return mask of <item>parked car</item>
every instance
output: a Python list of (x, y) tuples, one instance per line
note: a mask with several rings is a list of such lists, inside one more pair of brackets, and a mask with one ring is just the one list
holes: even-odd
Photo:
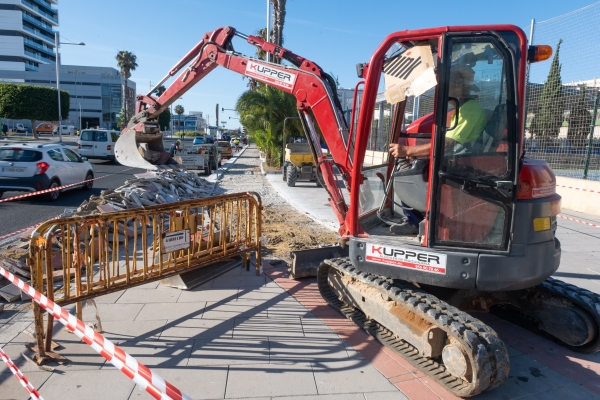
[(78, 145), (79, 153), (83, 156), (92, 159), (105, 159), (115, 161), (115, 156), (114, 150), (115, 148), (115, 144), (118, 139), (119, 135), (116, 131), (112, 131), (101, 129), (83, 129), (78, 139)]
[(218, 169), (222, 164), (222, 156), (219, 148), (217, 144), (204, 144), (191, 147), (191, 149), (187, 151), (187, 154), (202, 154), (210, 165), (210, 171)]
[(219, 140), (221, 141), (217, 141), (218, 148), (222, 158), (229, 158), (233, 156), (233, 151), (230, 143), (227, 141)]
[(196, 136), (192, 143), (193, 145), (197, 145), (204, 144), (205, 142), (205, 138), (202, 136)]
[(215, 143), (215, 138), (212, 136), (206, 136), (204, 137), (205, 143), (210, 144)]
[(51, 134), (56, 131), (57, 127), (58, 129), (58, 124), (55, 123), (43, 122), (39, 124), (38, 124), (36, 128), (37, 133), (42, 134)]
[(26, 133), (26, 129), (23, 124), (19, 123), (13, 128), (14, 133), (15, 132), (20, 133)]
[[(76, 131), (75, 126), (69, 125), (63, 125), (61, 126), (62, 130), (62, 134), (65, 135), (75, 135), (76, 133)], [(58, 126), (57, 125), (53, 132), (55, 134), (59, 134), (58, 130)]]
[[(8, 143), (0, 147), (0, 197), (7, 191), (18, 191), (33, 192), (53, 188), (85, 181), (94, 178), (92, 165), (84, 157), (60, 144), (40, 144), (36, 143), (24, 144)], [(53, 201), (58, 199), (61, 192), (77, 188), (90, 191), (93, 187), (93, 181), (71, 187), (43, 194), (44, 200)]]

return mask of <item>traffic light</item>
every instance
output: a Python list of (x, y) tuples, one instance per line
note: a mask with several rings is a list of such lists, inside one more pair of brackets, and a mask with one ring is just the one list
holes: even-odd
[(243, 132), (246, 136), (247, 132), (247, 128), (245, 127), (243, 127)]

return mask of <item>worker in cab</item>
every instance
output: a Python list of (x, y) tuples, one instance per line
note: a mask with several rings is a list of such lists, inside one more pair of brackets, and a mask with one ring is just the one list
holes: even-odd
[[(474, 96), (474, 92), (479, 90), (473, 83), (475, 73), (470, 67), (464, 66), (458, 66), (451, 71), (450, 78), (449, 97), (458, 99), (459, 103), (459, 109), (455, 111), (451, 118), (451, 126), (456, 125), (454, 129), (448, 129), (445, 140), (445, 152), (461, 152), (478, 139), (486, 125), (488, 118), (485, 110)], [(396, 158), (407, 158), (428, 157), (430, 154), (431, 143), (421, 145), (409, 146), (397, 144), (390, 144), (389, 152)]]
[[(474, 93), (480, 90), (473, 84), (475, 73), (472, 68), (464, 65), (458, 65), (451, 70), (449, 88), (449, 98), (454, 98), (458, 100), (458, 110), (454, 110), (450, 118), (449, 126), (454, 127), (447, 130), (445, 138), (445, 153), (457, 155), (469, 151), (482, 133), (487, 123), (488, 119), (485, 109), (481, 106)], [(420, 145), (408, 146), (395, 143), (390, 145), (389, 152), (396, 158), (402, 158), (411, 159), (421, 157), (430, 157), (431, 142)], [(421, 218), (410, 210), (404, 209), (405, 218), (403, 222), (392, 226), (390, 229), (393, 233), (401, 235), (412, 235), (418, 233), (418, 225)]]
[(176, 151), (181, 151), (181, 140), (177, 140), (177, 141), (171, 144), (169, 151), (170, 156), (173, 157), (174, 157)]

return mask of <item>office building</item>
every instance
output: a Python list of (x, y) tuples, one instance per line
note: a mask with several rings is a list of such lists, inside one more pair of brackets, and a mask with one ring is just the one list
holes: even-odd
[(0, 49), (0, 70), (23, 71), (38, 71), (41, 65), (54, 64), (56, 60), (55, 43), (55, 29), (58, 25), (58, 11), (52, 6), (57, 4), (58, 0), (0, 0)]
[[(64, 124), (72, 125), (77, 128), (82, 128), (99, 126), (103, 128), (116, 129), (118, 116), (122, 108), (122, 91), (123, 77), (117, 69), (109, 67), (100, 67), (60, 65), (60, 88), (70, 93), (70, 109), (68, 115), (63, 115)], [(41, 64), (37, 71), (16, 71), (0, 70), (0, 82), (7, 82), (56, 87), (56, 75), (55, 64)], [(128, 108), (131, 114), (135, 107), (136, 83), (128, 79), (126, 93)], [(10, 129), (15, 123), (23, 123), (31, 132), (31, 124), (30, 120), (18, 121), (8, 121)]]

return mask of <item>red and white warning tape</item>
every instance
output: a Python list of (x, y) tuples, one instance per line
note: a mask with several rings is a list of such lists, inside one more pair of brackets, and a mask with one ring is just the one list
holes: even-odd
[[(22, 233), (30, 229), (35, 228), (39, 226), (45, 222), (41, 222), (41, 223), (36, 224), (16, 231), (2, 236), (0, 236), (0, 240)], [(58, 217), (58, 216), (51, 219), (52, 220), (57, 219)]]
[(600, 191), (598, 191), (587, 189), (583, 189), (569, 186), (561, 185), (555, 185), (558, 187), (566, 188), (575, 190), (579, 190), (584, 192), (599, 193), (600, 193)]
[(44, 400), (35, 388), (22, 373), (4, 351), (0, 347), (0, 356), (10, 370), (15, 376), (19, 381), (29, 395), (31, 399), (36, 400)]
[(191, 400), (188, 396), (140, 363), (127, 353), (100, 334), (36, 290), (0, 266), (0, 274), (32, 298), (38, 304), (60, 322), (127, 376), (156, 399), (185, 400)]
[(561, 218), (575, 222), (581, 223), (592, 227), (599, 228), (600, 228), (600, 225), (591, 223), (589, 222), (573, 218), (564, 216), (559, 214), (558, 217)]
[(0, 203), (11, 201), (15, 200), (34, 196), (55, 191), (62, 190), (62, 189), (80, 185), (84, 183), (101, 179), (121, 173), (135, 168), (133, 167), (118, 172), (116, 173), (104, 175), (100, 177), (87, 180), (67, 185), (64, 185), (56, 188), (43, 190), (35, 192), (27, 193), (22, 195), (14, 196), (10, 198), (4, 199), (0, 199)]

